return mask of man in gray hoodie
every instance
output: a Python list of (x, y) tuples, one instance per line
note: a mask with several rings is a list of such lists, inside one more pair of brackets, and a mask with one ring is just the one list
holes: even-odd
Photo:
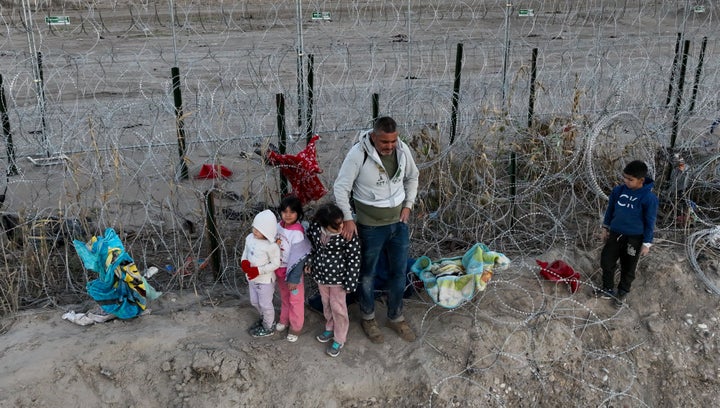
[[(342, 164), (334, 185), (335, 202), (343, 212), (344, 217), (343, 236), (348, 239), (357, 234), (360, 239), (362, 253), (359, 292), (363, 330), (373, 343), (382, 343), (384, 339), (375, 319), (374, 279), (379, 258), (384, 255), (388, 258), (387, 326), (394, 330), (403, 339), (410, 342), (415, 340), (416, 336), (403, 316), (403, 293), (405, 289), (409, 240), (408, 221), (417, 195), (419, 172), (408, 145), (400, 140), (396, 122), (391, 117), (381, 117), (375, 120), (373, 129), (361, 133), (359, 140), (350, 150)], [(355, 217), (352, 210), (351, 199), (354, 205)]]

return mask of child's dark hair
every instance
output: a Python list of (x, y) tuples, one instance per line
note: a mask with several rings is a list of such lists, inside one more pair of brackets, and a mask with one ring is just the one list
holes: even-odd
[(623, 171), (623, 173), (629, 176), (640, 179), (644, 179), (648, 174), (648, 168), (646, 164), (642, 161), (638, 160), (634, 160), (627, 164)]
[(328, 203), (319, 207), (315, 212), (314, 221), (318, 223), (321, 227), (326, 228), (330, 227), (336, 230), (343, 221), (343, 212), (338, 206), (333, 203)]
[(293, 211), (297, 213), (298, 217), (298, 221), (302, 220), (304, 216), (304, 212), (302, 207), (302, 203), (298, 197), (294, 195), (288, 195), (282, 199), (278, 207), (278, 212), (280, 213), (287, 208), (289, 208)]

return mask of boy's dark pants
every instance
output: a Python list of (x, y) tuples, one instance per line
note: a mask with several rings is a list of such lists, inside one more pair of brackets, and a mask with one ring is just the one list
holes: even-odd
[(642, 235), (630, 236), (619, 234), (610, 230), (609, 236), (603, 248), (601, 255), (601, 266), (603, 273), (603, 289), (614, 289), (614, 278), (617, 261), (620, 260), (620, 265), (621, 275), (618, 287), (619, 291), (629, 292), (633, 281), (635, 278), (635, 273), (641, 250), (643, 237)]

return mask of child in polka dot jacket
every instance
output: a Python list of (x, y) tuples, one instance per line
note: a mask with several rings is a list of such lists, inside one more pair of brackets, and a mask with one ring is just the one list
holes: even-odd
[(355, 291), (357, 286), (360, 269), (360, 244), (357, 235), (348, 241), (341, 234), (343, 227), (343, 214), (341, 209), (334, 204), (325, 204), (316, 210), (315, 216), (310, 224), (306, 234), (312, 245), (313, 250), (309, 261), (309, 272), (313, 279), (317, 282), (322, 302), (324, 316), (326, 320), (325, 331), (316, 337), (319, 342), (330, 342), (326, 352), (332, 357), (336, 357), (345, 343), (349, 327), (349, 320), (346, 299), (346, 295)]

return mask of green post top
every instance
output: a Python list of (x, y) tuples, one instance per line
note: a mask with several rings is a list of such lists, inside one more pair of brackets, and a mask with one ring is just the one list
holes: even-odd
[(68, 25), (70, 24), (70, 20), (68, 16), (46, 16), (45, 18), (45, 22), (50, 25)]
[(698, 5), (694, 7), (694, 12), (697, 13), (704, 13), (705, 11), (705, 7), (701, 5)]

